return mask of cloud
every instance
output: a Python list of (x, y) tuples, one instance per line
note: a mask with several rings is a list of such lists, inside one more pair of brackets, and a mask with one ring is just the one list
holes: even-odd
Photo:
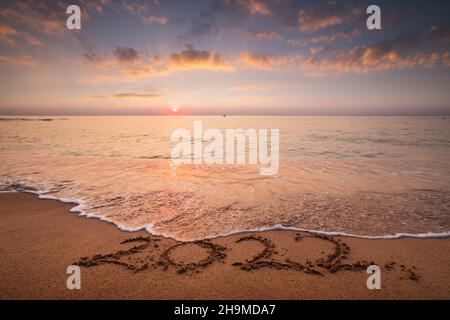
[(110, 70), (122, 68), (126, 63), (120, 63), (120, 61), (118, 57), (114, 56), (113, 57), (105, 55), (101, 56), (94, 52), (94, 51), (91, 50), (84, 54), (83, 53), (83, 57), (87, 63), (88, 66), (92, 68), (104, 70)]
[[(162, 25), (166, 25), (170, 22), (169, 18), (161, 16), (156, 16), (151, 14), (152, 10), (150, 4), (152, 3), (148, 2), (138, 1), (132, 1), (124, 0), (122, 5), (126, 12), (132, 15), (139, 17), (142, 23), (148, 25), (156, 23)], [(151, 4), (159, 4), (156, 0)]]
[(307, 44), (307, 40), (305, 39), (288, 39), (287, 42), (289, 45), (298, 46), (303, 46)]
[(51, 5), (45, 2), (38, 2), (34, 3), (22, 1), (12, 2), (11, 5), (0, 9), (0, 16), (4, 19), (10, 20), (16, 24), (21, 24), (26, 25), (38, 31), (52, 35), (60, 35), (66, 32), (65, 22), (66, 12), (66, 8), (62, 2), (56, 2)]
[(149, 3), (147, 2), (141, 2), (124, 0), (122, 3), (124, 10), (133, 15), (140, 16), (142, 16), (148, 14), (150, 10)]
[(190, 21), (188, 23), (188, 30), (181, 35), (179, 37), (180, 42), (185, 42), (193, 39), (202, 38), (209, 35), (218, 33), (223, 28), (236, 28), (246, 23), (249, 18), (264, 17), (272, 17), (276, 14), (272, 10), (271, 6), (279, 0), (212, 0), (208, 9), (200, 11), (198, 15)]
[(218, 52), (212, 52), (205, 50), (197, 50), (188, 45), (185, 50), (176, 52), (166, 57), (154, 56), (155, 57), (141, 56), (134, 48), (119, 47), (115, 49), (112, 56), (101, 56), (91, 50), (83, 55), (88, 66), (101, 70), (109, 74), (103, 76), (100, 80), (97, 74), (98, 82), (108, 82), (108, 79), (117, 79), (122, 75), (122, 80), (149, 77), (155, 77), (166, 76), (172, 73), (180, 71), (199, 70), (205, 70), (223, 72), (230, 72), (236, 69), (230, 62), (224, 60)]
[(33, 46), (38, 46), (38, 47), (43, 45), (43, 42), (39, 39), (30, 34), (24, 34), (24, 38), (27, 43)]
[(83, 55), (88, 61), (90, 63), (94, 65), (98, 65), (102, 63), (105, 60), (96, 54), (97, 53), (92, 52), (88, 52)]
[(165, 25), (169, 23), (170, 20), (168, 18), (161, 16), (144, 16), (146, 17), (141, 17), (141, 21), (145, 24), (152, 24), (156, 23), (161, 25)]
[(175, 53), (170, 56), (170, 61), (169, 66), (170, 70), (182, 70), (203, 69), (215, 71), (233, 71), (234, 67), (222, 59), (219, 53), (215, 52), (211, 52), (204, 50), (196, 50), (191, 46), (187, 46), (186, 50)]
[(217, 4), (208, 10), (200, 12), (197, 17), (193, 18), (189, 23), (189, 29), (183, 34), (178, 37), (178, 40), (182, 42), (190, 40), (196, 38), (201, 38), (207, 35), (217, 33), (219, 28), (218, 29), (216, 18), (222, 12), (222, 8), (220, 3), (216, 2)]
[(195, 20), (191, 29), (186, 33), (180, 36), (179, 35), (179, 40), (183, 41), (195, 38), (200, 38), (210, 34), (214, 34), (218, 32), (218, 27), (214, 25), (214, 23), (208, 21), (196, 20)]
[(24, 41), (33, 46), (42, 46), (43, 42), (29, 33), (16, 31), (16, 29), (10, 26), (6, 25), (0, 24), (0, 43), (2, 43), (13, 46), (16, 45), (16, 39), (23, 38)]
[(323, 42), (327, 43), (344, 40), (345, 41), (350, 41), (359, 36), (362, 34), (362, 31), (358, 29), (354, 29), (350, 31), (337, 32), (332, 34), (330, 34), (317, 36), (310, 39), (311, 43), (319, 43)]
[(325, 53), (330, 50), (330, 47), (311, 47), (310, 49), (310, 53), (313, 55), (320, 55)]
[(117, 47), (114, 52), (114, 56), (118, 59), (120, 63), (127, 64), (131, 64), (136, 62), (140, 60), (138, 52), (135, 49), (126, 47)]
[(18, 31), (11, 27), (6, 25), (0, 24), (0, 43), (4, 43), (9, 45), (13, 45), (16, 43), (15, 42), (13, 38), (15, 36), (18, 34)]
[(144, 59), (140, 57), (138, 52), (132, 48), (119, 47), (115, 49), (112, 56), (101, 56), (92, 51), (85, 53), (83, 56), (88, 67), (97, 69), (103, 72), (101, 75), (97, 74), (95, 78), (86, 79), (82, 82), (89, 85), (89, 83), (96, 84), (115, 82), (127, 82), (133, 79), (145, 77), (153, 77), (167, 75), (168, 73), (167, 68), (158, 57), (154, 57), (153, 59), (149, 58)]
[(448, 25), (440, 26), (433, 26), (429, 31), (427, 36), (430, 42), (436, 44), (449, 44), (450, 42), (450, 24), (446, 24)]
[(240, 53), (239, 57), (238, 62), (242, 65), (249, 68), (261, 70), (273, 70), (274, 68), (281, 67), (291, 66), (295, 64), (295, 63), (299, 56), (280, 55), (268, 54), (255, 54), (245, 51)]
[(90, 99), (96, 99), (94, 100), (103, 99), (153, 99), (161, 97), (160, 95), (156, 94), (148, 94), (130, 93), (126, 92), (128, 93), (119, 93), (108, 96), (101, 95), (93, 96), (89, 96)]
[(33, 58), (29, 56), (25, 56), (17, 57), (8, 56), (0, 55), (0, 62), (16, 65), (26, 67), (30, 67), (36, 69), (40, 67), (40, 65), (38, 61)]
[(282, 35), (276, 32), (263, 31), (259, 31), (254, 29), (249, 29), (246, 34), (250, 37), (260, 40), (277, 40), (282, 39)]
[[(68, 31), (65, 24), (67, 16), (66, 9), (70, 3), (65, 1), (13, 1), (5, 7), (0, 8), (0, 17), (16, 26), (25, 26), (30, 28), (37, 32), (55, 36), (61, 36), (67, 34)], [(111, 4), (106, 0), (97, 1), (91, 0), (80, 0), (78, 3), (82, 11), (83, 22), (89, 20), (93, 12), (101, 14), (104, 6)]]
[(443, 64), (446, 67), (450, 67), (450, 52), (446, 52), (442, 54)]
[(433, 68), (439, 65), (447, 66), (448, 52), (440, 52), (426, 51), (427, 48), (420, 45), (418, 33), (404, 33), (390, 40), (383, 40), (367, 46), (355, 47), (349, 50), (335, 50), (330, 52), (330, 54), (323, 58), (318, 58), (315, 56), (310, 57), (302, 64), (301, 70), (312, 71), (316, 73), (333, 72), (342, 73), (342, 72), (365, 73), (372, 71), (381, 71), (397, 69), (400, 70), (420, 67), (425, 68)]
[(119, 93), (121, 94), (116, 94), (112, 97), (117, 98), (142, 98), (146, 99), (151, 98), (155, 98), (160, 97), (160, 95), (154, 94), (145, 94), (127, 93)]
[(320, 29), (338, 25), (351, 21), (362, 13), (362, 8), (350, 6), (340, 1), (332, 0), (325, 3), (313, 6), (307, 9), (301, 9), (298, 15), (299, 30), (306, 32), (316, 31)]
[[(429, 32), (420, 34), (413, 32), (402, 33), (393, 38), (380, 41), (371, 44), (347, 48), (334, 49), (329, 46), (310, 46), (309, 55), (304, 57), (300, 55), (290, 55), (256, 54), (246, 51), (241, 53), (238, 60), (245, 67), (262, 70), (298, 69), (307, 75), (323, 75), (327, 73), (364, 73), (391, 70), (402, 70), (416, 68), (450, 67), (450, 55), (448, 48), (436, 46), (436, 43), (445, 45), (448, 40), (448, 34), (445, 27), (434, 27)], [(289, 44), (301, 45), (351, 39), (351, 37), (359, 35), (360, 31), (354, 29), (350, 32), (344, 33), (340, 32), (320, 38), (315, 37), (308, 39), (288, 40)]]
[(272, 13), (266, 3), (262, 1), (258, 0), (226, 0), (224, 1), (225, 5), (228, 5), (240, 7), (245, 9), (252, 15), (270, 16), (273, 14)]
[(363, 33), (360, 29), (355, 28), (348, 31), (341, 31), (333, 33), (314, 36), (308, 38), (300, 39), (288, 39), (287, 42), (289, 45), (298, 46), (312, 45), (322, 43), (330, 43), (338, 41), (345, 41), (349, 42)]

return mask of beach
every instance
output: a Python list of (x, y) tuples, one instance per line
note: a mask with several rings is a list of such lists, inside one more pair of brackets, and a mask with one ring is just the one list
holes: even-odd
[[(151, 235), (145, 231), (123, 232), (111, 223), (79, 216), (68, 211), (75, 205), (52, 200), (42, 200), (31, 194), (6, 192), (0, 195), (0, 299), (450, 299), (450, 242), (448, 238), (409, 238), (373, 240), (351, 237), (325, 237), (303, 232), (277, 230), (273, 231), (244, 233), (194, 242), (182, 242)], [(377, 264), (381, 270), (381, 289), (369, 290), (366, 284), (368, 276), (365, 269), (367, 264)], [(66, 285), (68, 265), (79, 265), (81, 269), (81, 290), (69, 290)]]
[[(212, 300), (242, 301), (231, 315), (264, 315), (251, 309), (245, 300), (286, 300), (296, 309), (300, 300), (450, 300), (450, 1), (419, 2), (382, 1), (370, 6), (366, 1), (226, 0), (179, 1), (108, 0), (58, 1), (5, 0), (0, 3), (0, 211), (0, 300), (145, 300), (145, 308), (168, 300), (180, 305)], [(314, 307), (315, 312), (347, 313), (348, 309)], [(269, 314), (279, 316), (286, 308)]]

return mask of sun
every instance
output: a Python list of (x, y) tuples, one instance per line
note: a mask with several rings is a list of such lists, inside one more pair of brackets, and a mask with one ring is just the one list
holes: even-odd
[(180, 102), (178, 101), (169, 101), (168, 104), (168, 113), (171, 114), (178, 114), (182, 113), (182, 107)]
[(181, 108), (179, 103), (173, 103), (172, 105), (171, 103), (170, 110), (173, 113), (177, 113), (179, 112)]

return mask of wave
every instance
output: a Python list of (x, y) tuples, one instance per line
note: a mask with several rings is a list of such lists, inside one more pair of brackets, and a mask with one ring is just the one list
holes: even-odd
[(282, 230), (302, 232), (306, 232), (320, 235), (333, 236), (340, 236), (357, 238), (374, 240), (387, 239), (414, 238), (445, 238), (450, 237), (450, 231), (446, 232), (438, 233), (419, 233), (415, 234), (407, 233), (399, 233), (392, 235), (369, 236), (365, 235), (360, 235), (354, 234), (338, 231), (325, 231), (299, 228), (295, 227), (288, 227), (279, 224), (269, 227), (265, 227), (235, 231), (228, 233), (222, 234), (214, 238), (233, 235), (238, 234), (252, 232), (258, 232), (271, 231)]
[[(207, 239), (212, 239), (245, 233), (254, 232), (260, 232), (281, 230), (301, 232), (306, 232), (314, 234), (329, 236), (339, 236), (356, 238), (373, 240), (410, 238), (420, 238), (424, 239), (429, 238), (446, 238), (450, 237), (450, 231), (437, 233), (433, 232), (423, 233), (399, 233), (388, 235), (379, 235), (375, 236), (354, 234), (340, 231), (326, 231), (285, 226), (281, 224), (275, 224), (277, 225), (237, 230), (225, 233), (221, 233), (213, 236), (207, 237)], [(90, 213), (86, 211), (86, 206), (83, 200), (79, 199), (61, 198), (48, 195), (48, 191), (23, 188), (11, 191), (1, 191), (4, 192), (19, 192), (35, 194), (41, 199), (56, 200), (63, 203), (77, 205), (70, 209), (70, 212), (77, 213), (82, 217), (99, 219), (99, 220), (113, 224), (120, 230), (126, 232), (132, 232), (145, 231), (152, 235), (172, 239), (178, 241), (186, 241), (162, 232), (156, 232), (154, 228), (155, 224), (148, 224), (133, 228), (127, 227), (111, 219), (95, 213)], [(191, 241), (203, 240), (201, 239), (192, 239)]]

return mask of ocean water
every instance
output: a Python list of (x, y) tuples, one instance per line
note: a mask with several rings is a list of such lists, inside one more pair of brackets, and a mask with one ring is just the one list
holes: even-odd
[[(259, 116), (124, 116), (98, 117), (0, 117), (0, 191), (23, 191), (36, 193), (43, 198), (52, 198), (74, 203), (72, 212), (109, 221), (124, 230), (146, 230), (151, 233), (181, 240), (193, 240), (214, 237), (249, 230), (284, 228), (368, 237), (423, 236), (448, 236), (450, 229), (450, 119), (441, 117), (281, 117)], [(259, 175), (259, 165), (175, 165), (170, 158), (173, 143), (170, 139), (171, 132), (179, 127), (193, 130), (193, 121), (203, 121), (203, 129), (280, 129), (280, 167), (276, 176)]]

